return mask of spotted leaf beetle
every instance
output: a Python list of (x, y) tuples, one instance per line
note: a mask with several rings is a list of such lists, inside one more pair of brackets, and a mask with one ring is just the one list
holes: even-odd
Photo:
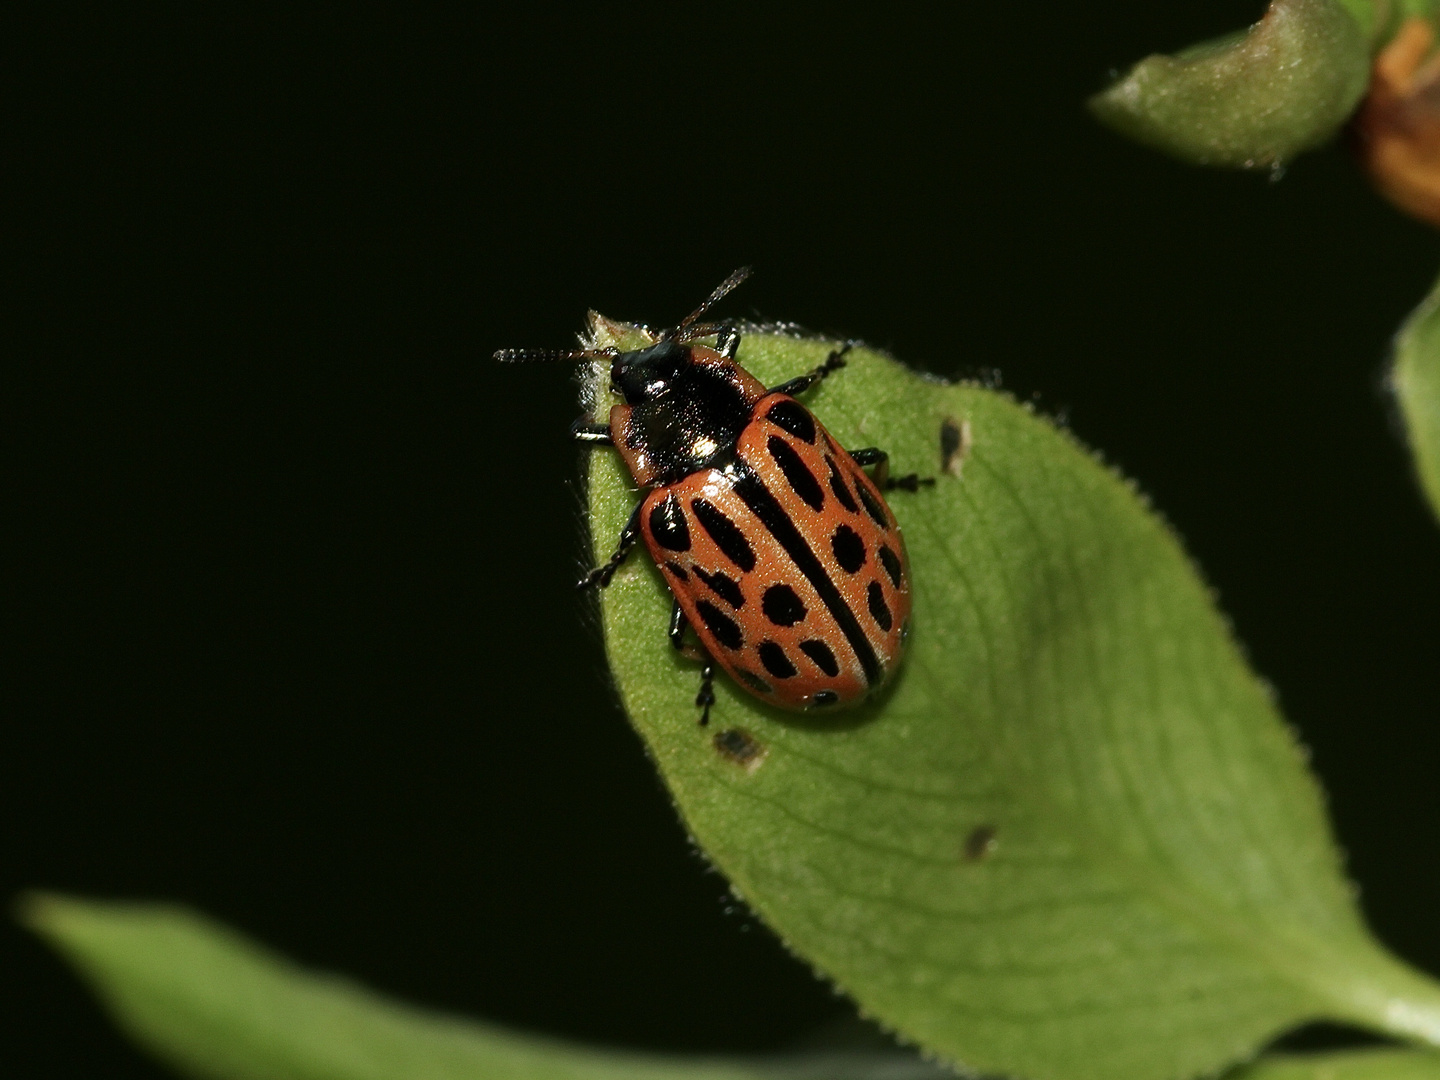
[[(705, 653), (697, 707), (708, 724), (716, 662), (757, 699), (793, 710), (832, 709), (860, 702), (884, 685), (899, 667), (909, 630), (911, 598), (908, 562), (901, 532), (880, 488), (914, 490), (928, 479), (887, 477), (887, 453), (875, 448), (845, 451), (796, 396), (845, 366), (849, 345), (834, 350), (818, 368), (768, 389), (735, 361), (742, 335), (734, 325), (699, 321), (750, 274), (741, 267), (676, 327), (652, 335), (653, 343), (641, 349), (499, 350), (494, 357), (503, 362), (610, 359), (610, 389), (619, 398), (602, 424), (582, 416), (571, 428), (577, 441), (615, 446), (644, 495), (622, 530), (613, 556), (578, 582), (579, 589), (607, 586), (636, 543), (642, 539), (674, 596), (668, 639), (684, 652), (686, 629), (693, 629)], [(876, 465), (878, 484), (864, 470)], [(714, 347), (697, 342), (713, 336)]]

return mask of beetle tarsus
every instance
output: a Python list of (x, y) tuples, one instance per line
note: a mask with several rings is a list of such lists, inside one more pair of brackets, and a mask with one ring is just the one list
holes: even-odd
[(707, 661), (702, 671), (700, 689), (695, 700), (695, 705), (703, 710), (698, 724), (703, 727), (709, 724), (711, 706), (715, 704), (716, 698), (713, 688), (715, 666), (713, 662)]
[(884, 491), (901, 490), (916, 492), (920, 486), (934, 486), (935, 477), (921, 477), (917, 474), (913, 473), (898, 477), (892, 477), (888, 475), (889, 456), (886, 451), (873, 447), (849, 450), (850, 457), (861, 467), (877, 467), (875, 480), (878, 486)]
[(583, 591), (596, 587), (603, 588), (608, 587), (615, 574), (640, 538), (639, 520), (642, 503), (636, 506), (620, 535), (615, 551), (607, 562), (591, 571), (578, 581), (576, 587), (578, 591)]
[(933, 486), (936, 482), (935, 477), (920, 477), (916, 472), (899, 477), (887, 477), (883, 486), (886, 491), (899, 489), (910, 492), (917, 492), (920, 486)]
[(853, 342), (847, 342), (841, 347), (831, 351), (824, 363), (807, 373), (771, 389), (770, 393), (781, 393), (790, 396), (795, 396), (803, 392), (835, 371), (842, 369), (846, 366), (845, 356), (853, 347)]

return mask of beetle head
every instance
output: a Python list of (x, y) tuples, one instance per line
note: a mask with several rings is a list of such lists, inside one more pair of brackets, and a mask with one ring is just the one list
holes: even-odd
[(644, 349), (622, 352), (612, 346), (574, 350), (525, 349), (501, 349), (494, 354), (496, 360), (508, 363), (565, 360), (586, 360), (603, 356), (612, 357), (611, 385), (631, 405), (659, 396), (667, 390), (691, 360), (688, 342), (718, 332), (718, 324), (701, 323), (700, 319), (721, 299), (749, 276), (751, 268), (742, 266), (717, 287), (706, 300), (676, 327), (659, 335), (655, 344)]
[(673, 340), (665, 340), (645, 349), (621, 353), (614, 357), (611, 369), (611, 385), (615, 392), (622, 396), (627, 403), (633, 405), (661, 396), (672, 387), (677, 378), (690, 361), (690, 348)]

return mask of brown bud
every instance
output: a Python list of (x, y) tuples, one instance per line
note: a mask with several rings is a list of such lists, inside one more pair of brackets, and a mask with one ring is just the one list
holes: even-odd
[(1435, 32), (1429, 21), (1419, 16), (1408, 19), (1374, 61), (1369, 92), (1356, 118), (1355, 131), (1362, 160), (1379, 190), (1402, 210), (1433, 225), (1440, 226), (1440, 57), (1434, 54)]

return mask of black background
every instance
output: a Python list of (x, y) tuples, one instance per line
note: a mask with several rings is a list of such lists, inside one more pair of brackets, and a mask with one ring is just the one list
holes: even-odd
[[(8, 242), (0, 299), (5, 346), (4, 705), (0, 734), (1, 886), (188, 901), (293, 954), (412, 1000), (589, 1040), (678, 1051), (783, 1047), (847, 1008), (742, 911), (693, 852), (608, 688), (594, 618), (570, 591), (581, 550), (577, 455), (563, 434), (576, 409), (570, 371), (493, 365), (497, 346), (565, 346), (589, 309), (660, 323), (675, 320), (739, 263), (758, 272), (724, 310), (863, 337), (936, 374), (964, 377), (990, 368), (1136, 479), (1182, 535), (1310, 748), (1374, 928), (1405, 957), (1440, 971), (1440, 729), (1435, 682), (1440, 536), (1416, 493), (1381, 385), (1389, 337), (1440, 266), (1433, 235), (1373, 197), (1341, 145), (1300, 159), (1282, 180), (1187, 169), (1100, 130), (1081, 105), (1116, 66), (1239, 26), (1260, 14), (1252, 1), (1181, 5), (1115, 0), (1089, 5), (820, 6), (485, 10), (388, 15), (367, 7), (77, 12), (10, 38), (1, 78)], [(0, 929), (0, 1058), (16, 1076), (150, 1078), (163, 1072), (121, 1041), (58, 961), (17, 929)]]

